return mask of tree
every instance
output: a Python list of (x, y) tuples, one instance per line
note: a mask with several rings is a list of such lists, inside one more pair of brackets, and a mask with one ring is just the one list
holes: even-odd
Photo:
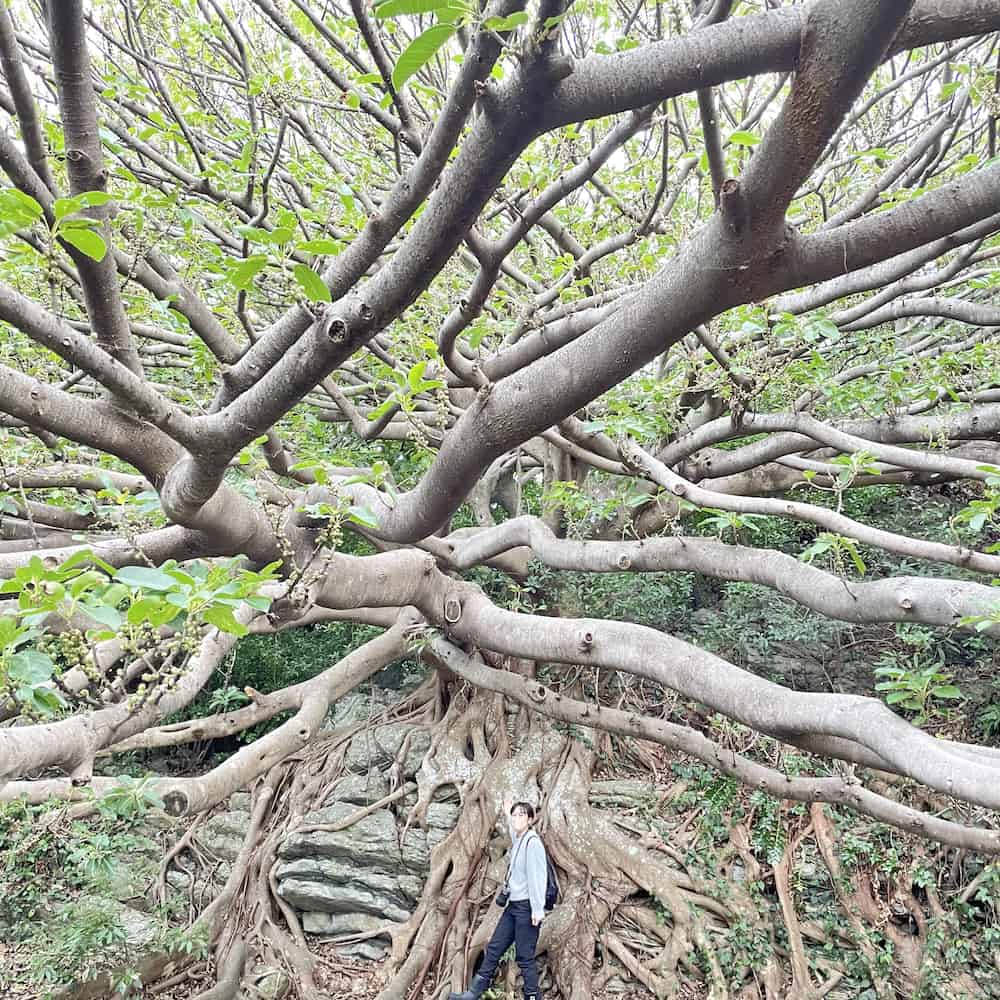
[[(0, 798), (72, 796), (111, 784), (93, 772), (96, 753), (236, 733), (292, 707), (292, 718), (206, 775), (158, 782), (173, 813), (197, 813), (254, 781), (272, 795), (274, 773), (316, 736), (330, 702), (411, 648), (436, 665), (440, 690), (472, 692), (451, 703), (434, 694), (440, 769), (420, 789), (416, 819), (467, 744), (491, 749), (449, 852), (436, 858), (421, 908), (396, 938), (385, 999), (403, 995), (462, 948), (453, 918), (430, 904), (469, 885), (504, 791), (507, 735), (488, 712), (495, 691), (546, 719), (666, 745), (785, 800), (835, 802), (944, 843), (996, 854), (1000, 833), (986, 824), (924, 813), (845, 774), (791, 774), (730, 751), (699, 731), (535, 678), (535, 663), (585, 665), (644, 678), (808, 754), (891, 773), (987, 811), (1000, 807), (1000, 752), (933, 737), (871, 697), (791, 692), (663, 632), (628, 623), (512, 611), (491, 600), (465, 571), (488, 565), (523, 581), (531, 559), (555, 570), (681, 572), (767, 585), (825, 616), (856, 622), (904, 622), (998, 633), (997, 553), (977, 540), (1000, 506), (996, 345), (1000, 164), (996, 163), (999, 3), (994, 0), (833, 0), (639, 5), (383, 0), (375, 6), (271, 0), (15, 1), (0, 7), (2, 215), (0, 412), (3, 416), (2, 658), (7, 714), (28, 724), (0, 729)], [(160, 721), (192, 701), (247, 626), (260, 630), (334, 619), (378, 623), (384, 633), (302, 687), (258, 694), (246, 708), (166, 729)], [(561, 867), (619, 875), (685, 910), (667, 876), (632, 859), (606, 821), (586, 812), (591, 756), (579, 745), (553, 763), (544, 757), (521, 775), (563, 790), (549, 828)], [(914, 538), (845, 514), (844, 496), (858, 486), (920, 487), (958, 481), (975, 491), (948, 540)], [(806, 559), (746, 544), (760, 515), (816, 526)], [(941, 566), (946, 574), (865, 579), (860, 547)], [(289, 948), (308, 991), (312, 975), (301, 937), (263, 897), (260, 917)], [(568, 916), (555, 931), (572, 954), (592, 952), (596, 927)], [(555, 964), (564, 995), (589, 996), (589, 968)], [(687, 530), (711, 518), (720, 537)], [(709, 952), (696, 922), (685, 933)]]

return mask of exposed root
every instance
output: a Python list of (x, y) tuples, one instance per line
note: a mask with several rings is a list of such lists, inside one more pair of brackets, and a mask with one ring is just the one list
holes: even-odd
[[(848, 882), (841, 871), (836, 834), (821, 805), (813, 805), (808, 823), (787, 839), (783, 856), (771, 870), (762, 865), (751, 843), (752, 810), (745, 821), (734, 821), (707, 874), (693, 858), (701, 848), (703, 804), (678, 817), (668, 836), (633, 815), (611, 814), (590, 804), (592, 776), (613, 746), (579, 725), (563, 728), (491, 691), (452, 684), (449, 697), (436, 677), (390, 714), (429, 731), (430, 746), (416, 775), (416, 797), (405, 818), (404, 831), (427, 822), (428, 808), (444, 787), (457, 789), (462, 806), (456, 826), (432, 851), (429, 877), (409, 919), (351, 937), (391, 937), (379, 1000), (418, 1000), (465, 988), (501, 913), (491, 902), (503, 874), (503, 852), (495, 837), (502, 799), (514, 795), (542, 804), (540, 831), (559, 871), (563, 898), (543, 924), (538, 950), (547, 996), (588, 1000), (614, 976), (626, 976), (661, 1000), (697, 995), (723, 1000), (819, 1000), (844, 982), (846, 966), (818, 954), (817, 943), (859, 951), (880, 1000), (890, 1000), (893, 988), (883, 980), (869, 926), (882, 931), (896, 947), (896, 981), (912, 990), (918, 985), (928, 925), (924, 907), (902, 875), (891, 887), (873, 885), (866, 870), (855, 871)], [(244, 983), (258, 963), (284, 969), (292, 978), (294, 998), (320, 998), (318, 964), (295, 911), (277, 893), (275, 872), (279, 848), (291, 832), (345, 830), (374, 811), (406, 799), (415, 789), (402, 773), (413, 735), (403, 739), (390, 773), (390, 793), (333, 824), (302, 825), (305, 814), (323, 806), (328, 789), (342, 772), (347, 748), (361, 726), (344, 729), (291, 755), (269, 770), (266, 780), (274, 790), (270, 804), (262, 804), (267, 789), (260, 783), (253, 795), (256, 819), (251, 848), (205, 916), (219, 913), (221, 924), (213, 939), (217, 969), (231, 969), (241, 941), (248, 945)], [(842, 935), (799, 916), (795, 901), (796, 855), (814, 838), (850, 930)], [(636, 767), (663, 768), (662, 750), (650, 744), (627, 756)], [(758, 952), (734, 962), (728, 939), (733, 932), (754, 938)], [(939, 919), (946, 911), (931, 889), (927, 904)], [(594, 974), (595, 954), (603, 955), (603, 966)], [(685, 783), (675, 781), (671, 794), (681, 794)], [(659, 814), (665, 797), (658, 796), (654, 810)]]

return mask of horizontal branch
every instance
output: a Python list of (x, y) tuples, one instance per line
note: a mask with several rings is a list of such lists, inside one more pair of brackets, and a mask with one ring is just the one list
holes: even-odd
[[(916, 622), (944, 627), (960, 627), (960, 619), (989, 613), (1000, 601), (1000, 594), (992, 586), (966, 581), (904, 576), (872, 581), (848, 580), (778, 551), (726, 544), (716, 539), (683, 536), (648, 538), (635, 542), (583, 541), (557, 538), (541, 519), (523, 516), (458, 540), (427, 540), (427, 548), (453, 569), (467, 569), (503, 553), (519, 550), (553, 569), (597, 573), (630, 572), (694, 572), (719, 579), (753, 583), (771, 588), (786, 597), (829, 618), (860, 623), (891, 622)], [(990, 634), (1000, 635), (1000, 625), (990, 626)]]
[(638, 714), (584, 702), (560, 694), (536, 681), (490, 667), (445, 640), (436, 638), (431, 644), (432, 656), (454, 673), (478, 687), (500, 693), (535, 712), (560, 721), (626, 737), (653, 741), (699, 760), (746, 785), (765, 792), (777, 798), (805, 802), (825, 802), (838, 804), (896, 827), (939, 842), (989, 854), (1000, 854), (1000, 831), (967, 826), (921, 812), (866, 789), (856, 777), (811, 777), (784, 773), (716, 743), (688, 727)]
[(846, 331), (855, 331), (867, 329), (902, 318), (928, 316), (937, 316), (978, 327), (1000, 327), (1000, 307), (966, 301), (955, 298), (929, 297), (921, 298), (901, 299), (873, 311), (841, 328)]
[(499, 609), (476, 586), (454, 579), (436, 570), (432, 556), (407, 549), (368, 557), (337, 555), (315, 599), (321, 606), (338, 608), (413, 604), (450, 637), (510, 655), (556, 663), (580, 663), (615, 669), (653, 680), (759, 731), (801, 746), (806, 737), (834, 750), (838, 741), (876, 757), (884, 769), (905, 775), (943, 792), (990, 809), (1000, 808), (1000, 752), (950, 743), (920, 731), (892, 713), (881, 701), (859, 696), (792, 691), (741, 669), (685, 642), (643, 626), (604, 620), (547, 618)]
[[(552, 128), (627, 111), (702, 88), (761, 74), (794, 71), (810, 4), (739, 17), (689, 34), (612, 55), (592, 55), (575, 63), (573, 73), (556, 86), (546, 109), (547, 127)], [(914, 5), (890, 50), (890, 54), (906, 49), (1000, 30), (1000, 10), (995, 3), (983, 3), (978, 0), (955, 0), (945, 6), (937, 0), (922, 0)]]
[(746, 514), (765, 515), (787, 518), (816, 525), (827, 531), (897, 554), (958, 566), (976, 572), (994, 574), (1000, 573), (1000, 557), (979, 552), (960, 545), (952, 545), (914, 538), (876, 528), (835, 511), (805, 503), (780, 498), (735, 496), (707, 489), (685, 480), (631, 441), (622, 446), (623, 456), (646, 476), (674, 496), (682, 498), (701, 507), (709, 507)]

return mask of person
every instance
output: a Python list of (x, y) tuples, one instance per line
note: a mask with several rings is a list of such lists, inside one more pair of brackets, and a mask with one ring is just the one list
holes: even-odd
[(461, 993), (449, 993), (449, 1000), (478, 1000), (490, 985), (500, 960), (512, 943), (516, 946), (515, 957), (522, 974), (525, 1000), (541, 1000), (535, 957), (535, 952), (541, 923), (544, 916), (545, 896), (547, 881), (547, 863), (545, 849), (540, 838), (531, 828), (535, 818), (535, 810), (531, 803), (504, 801), (512, 843), (504, 888), (508, 895), (503, 913), (486, 949), (481, 963), (468, 990)]

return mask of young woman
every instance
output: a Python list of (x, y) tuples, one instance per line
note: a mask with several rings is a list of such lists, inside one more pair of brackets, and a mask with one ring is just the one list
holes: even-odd
[(529, 803), (506, 800), (504, 805), (512, 841), (504, 890), (508, 895), (504, 910), (485, 952), (480, 966), (467, 991), (449, 994), (449, 1000), (478, 1000), (490, 985), (500, 959), (511, 945), (515, 944), (515, 957), (523, 977), (525, 1000), (540, 1000), (535, 953), (540, 926), (544, 913), (547, 872), (546, 853), (540, 838), (531, 828), (535, 818), (535, 808)]

